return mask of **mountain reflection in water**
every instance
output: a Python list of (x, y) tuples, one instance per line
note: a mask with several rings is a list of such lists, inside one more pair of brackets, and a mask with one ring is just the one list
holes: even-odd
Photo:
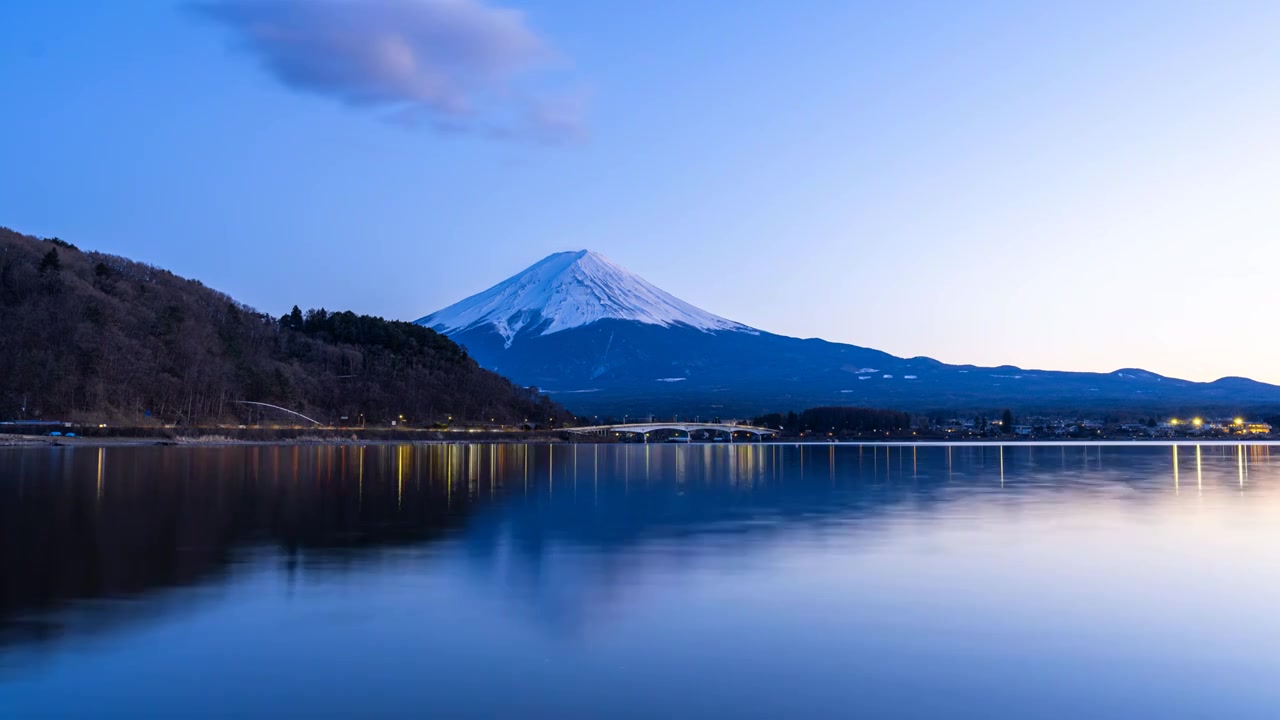
[[(781, 614), (844, 607), (865, 617), (902, 611), (895, 597), (912, 606), (921, 637), (885, 638), (886, 647), (905, 653), (925, 639), (942, 647), (971, 637), (957, 606), (988, 624), (995, 615), (978, 583), (1019, 593), (1002, 612), (1028, 617), (1020, 632), (1057, 631), (1025, 605), (1043, 593), (1014, 575), (1030, 567), (1067, 586), (1077, 576), (1083, 600), (1097, 593), (1088, 582), (1123, 590), (1123, 572), (1146, 567), (1159, 583), (1171, 532), (1201, 533), (1207, 553), (1219, 523), (1247, 530), (1274, 516), (1277, 471), (1268, 445), (1145, 447), (746, 445), (731, 446), (501, 445), (0, 449), (0, 698), (11, 681), (31, 708), (41, 708), (40, 663), (56, 667), (85, 647), (117, 652), (150, 633), (175, 632), (187, 622), (239, 609), (248, 614), (278, 587), (293, 601), (331, 602), (329, 622), (361, 622), (359, 655), (375, 665), (395, 642), (390, 619), (351, 618), (364, 603), (404, 610), (383, 583), (409, 585), (438, 614), (443, 596), (484, 606), (540, 639), (502, 640), (459, 635), (448, 617), (395, 615), (394, 624), (426, 626), (464, 657), (502, 664), (518, 652), (550, 654), (639, 622), (660, 635), (673, 629), (638, 609), (638, 598), (679, 610), (704, 633), (719, 623), (743, 623), (724, 632), (787, 627), (763, 652), (813, 652), (812, 662), (838, 655), (833, 643), (869, 642), (840, 625)], [(616, 715), (620, 708), (580, 690), (525, 689), (524, 714)], [(1193, 557), (1184, 560), (1189, 584), (1234, 582), (1270, 593), (1275, 585)], [(842, 696), (814, 692), (802, 700), (780, 694), (734, 712), (835, 711)], [(741, 607), (706, 607), (716, 590), (747, 578)], [(452, 716), (502, 711), (504, 706), (470, 705), (446, 696), (439, 706)], [(647, 700), (630, 706), (637, 716), (698, 707)], [(394, 697), (350, 707), (376, 714), (397, 708)], [(684, 650), (708, 662), (730, 662), (711, 647)], [(1008, 651), (1014, 658), (1036, 651), (1020, 634)], [(965, 696), (946, 680), (930, 686), (952, 699)], [(999, 667), (991, 648), (964, 649)], [(249, 704), (237, 712), (271, 715), (269, 706)], [(950, 705), (902, 706), (926, 714)], [(460, 626), (478, 609), (456, 608)], [(594, 669), (599, 680), (616, 680), (607, 667)], [(1107, 629), (1120, 618), (1093, 617)], [(1258, 627), (1275, 638), (1279, 623)]]

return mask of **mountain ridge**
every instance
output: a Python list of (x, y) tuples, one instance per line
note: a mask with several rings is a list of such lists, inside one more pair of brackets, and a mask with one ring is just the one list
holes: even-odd
[[(523, 285), (527, 273), (560, 254), (555, 254), (485, 291), (419, 320), (461, 343), (482, 364), (521, 383), (542, 388), (581, 414), (707, 413), (718, 410), (755, 414), (823, 405), (862, 405), (924, 411), (944, 408), (983, 409), (1008, 405), (1024, 409), (1088, 410), (1126, 408), (1138, 411), (1163, 411), (1187, 407), (1206, 410), (1280, 407), (1280, 387), (1230, 375), (1208, 383), (1177, 379), (1139, 368), (1126, 367), (1103, 373), (950, 364), (925, 356), (903, 358), (875, 349), (818, 338), (796, 338), (774, 334), (694, 308), (698, 314), (721, 322), (711, 327), (675, 322), (665, 324), (645, 315), (646, 307), (619, 308), (563, 307), (563, 302), (594, 303), (591, 293), (560, 292), (562, 305), (549, 314), (575, 318), (552, 331), (535, 299), (557, 296), (554, 278), (538, 277), (539, 293), (520, 306), (491, 305), (485, 318), (473, 313), (465, 323), (454, 320), (447, 311), (476, 298), (499, 297), (503, 288)], [(498, 331), (504, 313), (518, 312), (533, 320), (512, 332)], [(620, 267), (629, 283), (655, 287)], [(566, 255), (601, 257), (585, 250)], [(694, 307), (657, 288), (681, 306)]]

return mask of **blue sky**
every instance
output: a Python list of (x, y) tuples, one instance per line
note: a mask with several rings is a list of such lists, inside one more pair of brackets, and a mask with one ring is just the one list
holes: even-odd
[(1239, 374), (1280, 383), (1280, 345), (1272, 331), (1280, 237), (1280, 2), (1232, 2), (663, 2), (412, 0), (117, 3), (19, 0), (0, 5), (0, 159), (0, 225), (162, 265), (278, 315), (296, 303), (414, 319), (482, 289), (557, 250), (591, 248), (702, 308), (763, 329), (957, 362), (1104, 371), (1132, 365), (1200, 380)]

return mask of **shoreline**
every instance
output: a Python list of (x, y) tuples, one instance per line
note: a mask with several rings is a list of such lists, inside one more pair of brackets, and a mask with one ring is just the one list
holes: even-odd
[[(410, 436), (390, 437), (382, 435), (367, 437), (352, 435), (303, 435), (272, 437), (238, 437), (215, 433), (185, 436), (139, 435), (93, 435), (72, 437), (40, 435), (0, 434), (0, 449), (14, 447), (28, 448), (39, 447), (138, 447), (161, 446), (176, 447), (251, 446), (307, 446), (474, 444), (564, 443), (560, 436), (546, 433), (458, 433), (424, 432)], [(468, 437), (446, 437), (451, 434)]]
[(815, 441), (811, 440), (773, 440), (762, 442), (627, 443), (610, 441), (592, 442), (575, 437), (567, 439), (542, 433), (480, 437), (373, 438), (307, 436), (290, 438), (250, 439), (223, 436), (159, 437), (51, 437), (43, 435), (0, 435), (0, 449), (135, 447), (186, 447), (275, 446), (314, 446), (318, 447), (369, 446), (507, 444), (679, 446), (813, 446), (824, 447), (847, 446), (904, 447), (1055, 447), (1070, 446), (1093, 447), (1143, 447), (1214, 446), (1280, 446), (1280, 439), (1205, 439), (1183, 438), (1153, 439), (1072, 439), (1050, 440), (948, 440), (944, 439)]

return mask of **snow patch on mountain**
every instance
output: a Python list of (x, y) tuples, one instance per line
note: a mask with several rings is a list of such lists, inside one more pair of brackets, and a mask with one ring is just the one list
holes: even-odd
[(628, 320), (665, 327), (683, 325), (707, 332), (722, 331), (759, 332), (744, 325), (706, 312), (669, 294), (597, 253), (585, 250), (553, 254), (518, 274), (484, 291), (420, 319), (415, 322), (447, 334), (489, 325), (501, 335), (508, 348), (522, 329), (538, 329), (544, 335), (587, 325), (603, 319)]

